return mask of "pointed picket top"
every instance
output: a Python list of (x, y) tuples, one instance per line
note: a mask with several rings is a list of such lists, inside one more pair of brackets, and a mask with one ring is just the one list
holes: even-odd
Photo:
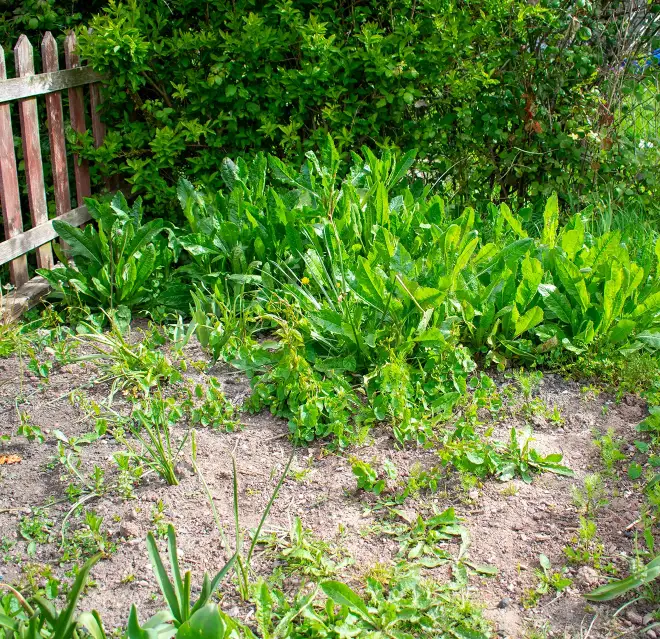
[(64, 40), (64, 48), (66, 68), (72, 68), (80, 66), (79, 54), (76, 52), (77, 44), (75, 33), (71, 30)]
[(42, 40), (41, 47), (42, 63), (44, 72), (50, 72), (59, 70), (58, 49), (57, 42), (50, 31), (47, 31)]
[(19, 38), (14, 50), (16, 71), (19, 76), (34, 74), (34, 67), (33, 48), (26, 35), (22, 34)]

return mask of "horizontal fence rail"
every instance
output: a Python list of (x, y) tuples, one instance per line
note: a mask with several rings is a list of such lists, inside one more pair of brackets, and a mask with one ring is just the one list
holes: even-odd
[[(105, 129), (98, 112), (101, 103), (100, 82), (103, 78), (89, 67), (81, 66), (74, 33), (67, 35), (64, 44), (65, 69), (59, 69), (58, 45), (50, 32), (45, 35), (41, 44), (42, 73), (35, 73), (33, 47), (25, 35), (21, 35), (14, 49), (15, 77), (8, 78), (4, 52), (0, 46), (0, 198), (4, 227), (4, 241), (0, 241), (0, 265), (8, 264), (10, 280), (16, 291), (3, 297), (0, 314), (15, 316), (37, 301), (48, 289), (46, 281), (40, 277), (29, 278), (27, 254), (35, 250), (37, 267), (50, 269), (55, 265), (51, 242), (58, 237), (49, 218), (41, 148), (37, 98), (44, 95), (53, 184), (53, 196), (56, 218), (78, 227), (91, 219), (82, 201), (92, 194), (88, 162), (73, 154), (77, 208), (72, 208), (67, 157), (62, 91), (67, 91), (70, 123), (73, 130), (82, 135), (88, 130), (83, 86), (89, 86), (89, 104), (93, 139), (97, 147), (103, 143)], [(15, 105), (19, 117), (25, 181), (31, 228), (25, 231), (11, 111)]]
[(8, 79), (3, 83), (0, 98), (0, 103), (33, 97), (102, 81), (102, 76), (89, 67), (75, 68), (43, 73), (36, 75), (18, 78)]

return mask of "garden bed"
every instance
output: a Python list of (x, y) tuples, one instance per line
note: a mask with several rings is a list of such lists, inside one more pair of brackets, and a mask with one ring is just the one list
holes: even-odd
[[(495, 377), (499, 388), (517, 389), (503, 394), (511, 407), (527, 400), (557, 411), (523, 417), (516, 409), (493, 424), (495, 438), (506, 441), (511, 427), (533, 427), (534, 447), (542, 454), (563, 453), (563, 462), (575, 472), (574, 479), (547, 473), (534, 476), (533, 482), (485, 480), (483, 484), (451, 472), (443, 473), (436, 492), (424, 492), (384, 508), (388, 493), (377, 496), (357, 490), (350, 460), (353, 456), (377, 466), (388, 458), (396, 467), (399, 480), (439, 465), (438, 455), (429, 447), (397, 447), (387, 426), (376, 427), (362, 444), (343, 451), (331, 450), (319, 442), (293, 449), (286, 421), (267, 414), (240, 413), (241, 430), (230, 432), (196, 426), (197, 462), (231, 540), (232, 524), (232, 454), (237, 462), (241, 524), (246, 530), (255, 528), (292, 453), (293, 461), (262, 532), (280, 540), (256, 547), (255, 573), (267, 578), (287, 567), (281, 553), (297, 516), (311, 536), (330, 545), (319, 547), (319, 555), (335, 561), (337, 577), (359, 591), (362, 577), (376, 566), (395, 561), (400, 544), (392, 536), (392, 526), (454, 508), (469, 533), (469, 562), (496, 567), (497, 574), (488, 578), (470, 570), (468, 591), (500, 634), (514, 637), (555, 635), (604, 637), (636, 632), (651, 607), (640, 602), (615, 617), (617, 605), (589, 603), (581, 596), (606, 580), (606, 565), (625, 575), (634, 550), (641, 495), (623, 473), (624, 465), (615, 461), (610, 469), (602, 467), (607, 453), (593, 442), (609, 435), (624, 458), (634, 457), (635, 426), (646, 416), (646, 403), (630, 395), (617, 402), (607, 394), (548, 373), (525, 400), (510, 374)], [(83, 511), (92, 511), (103, 519), (100, 529), (107, 556), (92, 569), (93, 586), (86, 590), (80, 608), (99, 610), (107, 629), (125, 626), (130, 605), (136, 603), (142, 620), (163, 606), (143, 543), (149, 530), (162, 537), (168, 522), (176, 527), (183, 564), (191, 570), (197, 585), (203, 572), (215, 573), (231, 555), (231, 548), (224, 548), (203, 487), (192, 463), (188, 444), (178, 465), (179, 485), (169, 487), (153, 473), (137, 481), (131, 499), (114, 488), (119, 474), (112, 457), (123, 446), (107, 434), (79, 447), (80, 476), (91, 482), (95, 466), (103, 471), (101, 495), (86, 497), (79, 510), (71, 513), (72, 503), (88, 494), (67, 495), (67, 486), (77, 481), (58, 459), (57, 429), (70, 441), (94, 431), (95, 418), (82, 408), (91, 400), (101, 404), (108, 396), (111, 382), (93, 383), (99, 372), (92, 361), (54, 365), (47, 380), (27, 369), (25, 361), (16, 355), (0, 360), (0, 403), (2, 434), (13, 433), (0, 453), (20, 456), (20, 462), (0, 466), (1, 581), (30, 588), (47, 586), (50, 576), (67, 581), (67, 573), (94, 545), (85, 535), (75, 536), (75, 530), (85, 530)], [(593, 557), (581, 565), (569, 563), (564, 548), (574, 546), (580, 518), (571, 487), (582, 487), (586, 475), (600, 472), (607, 501), (595, 516), (601, 571), (593, 569)], [(183, 380), (166, 388), (172, 398), (215, 376), (229, 400), (238, 405), (250, 394), (249, 383), (228, 365), (212, 363), (194, 340), (183, 350)], [(553, 572), (567, 565), (568, 589), (537, 594), (541, 554), (549, 558)], [(223, 610), (249, 623), (254, 617), (254, 606), (241, 602), (230, 579), (220, 589)], [(43, 433), (44, 443), (15, 436), (19, 423), (17, 405)], [(295, 592), (305, 577), (294, 570), (281, 578), (284, 592)], [(449, 564), (425, 571), (441, 580), (450, 578)], [(118, 393), (112, 406), (120, 414), (132, 405)], [(173, 430), (181, 438), (191, 425), (184, 419)], [(458, 543), (451, 542), (450, 553), (458, 554)]]

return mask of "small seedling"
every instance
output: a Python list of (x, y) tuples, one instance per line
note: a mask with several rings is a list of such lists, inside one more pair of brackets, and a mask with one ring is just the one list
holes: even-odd
[(35, 509), (31, 515), (22, 517), (19, 524), (19, 533), (28, 543), (27, 552), (28, 556), (33, 557), (36, 553), (36, 548), (37, 544), (44, 544), (49, 542), (53, 525), (53, 521), (48, 518), (45, 511), (41, 509)]
[(298, 574), (317, 578), (330, 577), (354, 562), (342, 549), (314, 537), (311, 530), (304, 528), (299, 517), (296, 517), (290, 530), (283, 537), (274, 534), (262, 539), (259, 543), (265, 543), (270, 550), (270, 553), (285, 564), (285, 573), (290, 574)]
[(62, 561), (77, 561), (88, 558), (94, 555), (108, 556), (116, 551), (118, 545), (111, 541), (108, 532), (102, 528), (103, 518), (90, 511), (85, 511), (84, 522), (68, 536), (63, 531), (62, 552)]
[(578, 511), (588, 519), (593, 519), (601, 508), (608, 504), (608, 500), (605, 495), (606, 487), (600, 474), (596, 473), (585, 476), (583, 489), (573, 485), (572, 492), (573, 502)]
[(53, 366), (52, 362), (48, 360), (40, 361), (39, 360), (34, 353), (31, 353), (27, 366), (28, 370), (32, 372), (36, 376), (42, 379), (47, 383)]
[(554, 405), (552, 411), (547, 414), (547, 419), (552, 423), (558, 426), (564, 425), (565, 421), (557, 405)]
[(193, 424), (229, 432), (234, 432), (242, 427), (237, 418), (237, 411), (233, 404), (227, 399), (218, 380), (212, 377), (209, 381), (209, 385), (205, 388), (199, 384), (194, 388), (194, 396), (202, 402), (191, 409), (191, 420)]
[(396, 466), (389, 460), (385, 460), (382, 465), (382, 472), (378, 472), (371, 464), (354, 457), (350, 459), (352, 471), (357, 479), (357, 488), (378, 495), (386, 489), (388, 479), (394, 481), (397, 476)]
[(535, 573), (539, 581), (535, 589), (528, 591), (523, 600), (523, 604), (525, 608), (530, 608), (535, 606), (538, 602), (540, 597), (548, 593), (551, 589), (559, 593), (572, 584), (572, 580), (566, 576), (566, 569), (565, 567), (558, 571), (553, 571), (551, 565), (550, 561), (546, 555), (542, 554), (539, 557), (540, 569), (536, 569)]
[(603, 564), (604, 546), (597, 533), (597, 526), (595, 521), (588, 519), (584, 516), (580, 516), (580, 522), (578, 530), (572, 539), (570, 545), (564, 547), (564, 552), (571, 563), (579, 565), (588, 565), (593, 567), (597, 570), (611, 570), (611, 565), (607, 565)]
[(152, 509), (151, 520), (155, 536), (159, 538), (166, 538), (168, 529), (171, 523), (166, 520), (165, 511), (165, 506), (162, 500), (160, 498)]
[(135, 456), (128, 453), (119, 452), (113, 455), (113, 459), (117, 465), (119, 472), (117, 480), (117, 492), (126, 499), (131, 499), (135, 498), (135, 494), (134, 490), (144, 474), (144, 468)]
[(609, 428), (606, 434), (600, 438), (595, 440), (594, 443), (600, 450), (603, 463), (607, 472), (612, 473), (617, 462), (624, 460), (626, 457), (621, 450), (622, 445), (624, 444), (623, 440), (615, 437), (615, 433), (613, 428)]
[(170, 485), (178, 485), (178, 478), (176, 472), (176, 465), (183, 448), (188, 438), (190, 431), (186, 431), (178, 444), (174, 441), (172, 428), (183, 416), (183, 411), (174, 398), (163, 399), (156, 397), (143, 404), (140, 408), (133, 411), (133, 418), (137, 421), (132, 429), (132, 433), (142, 445), (141, 449), (134, 448), (130, 451), (141, 463), (154, 471)]
[(539, 388), (543, 375), (541, 371), (532, 371), (528, 372), (521, 368), (514, 371), (513, 375), (516, 380), (525, 399), (530, 399), (534, 391)]
[(499, 492), (504, 496), (509, 497), (515, 497), (519, 494), (519, 490), (517, 486), (513, 482), (509, 482), (506, 487)]
[(25, 437), (30, 442), (36, 441), (39, 443), (45, 442), (45, 436), (40, 427), (33, 424), (30, 415), (25, 411), (19, 410), (17, 407), (17, 412), (19, 419), (19, 426), (17, 431), (18, 435)]

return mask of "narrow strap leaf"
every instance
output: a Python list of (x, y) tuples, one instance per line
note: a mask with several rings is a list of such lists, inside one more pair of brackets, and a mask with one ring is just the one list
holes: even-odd
[(160, 588), (166, 600), (174, 618), (180, 623), (181, 621), (181, 612), (176, 594), (168, 576), (158, 551), (156, 543), (152, 533), (147, 534), (147, 546), (148, 554)]

